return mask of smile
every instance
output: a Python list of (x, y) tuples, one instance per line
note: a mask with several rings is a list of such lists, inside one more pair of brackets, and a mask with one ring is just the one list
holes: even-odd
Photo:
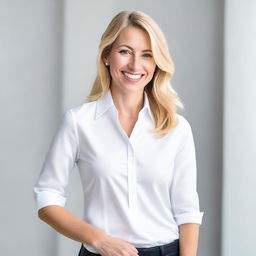
[(133, 74), (126, 72), (122, 71), (124, 72), (122, 72), (126, 78), (130, 81), (135, 81), (135, 82), (139, 81), (144, 74)]

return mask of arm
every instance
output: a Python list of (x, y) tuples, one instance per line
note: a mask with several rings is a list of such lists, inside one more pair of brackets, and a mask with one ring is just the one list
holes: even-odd
[(68, 211), (64, 208), (60, 206), (56, 205), (52, 205), (43, 208), (38, 211), (38, 215), (40, 219), (44, 221), (60, 233), (74, 240), (88, 244), (94, 247), (98, 251), (100, 255), (107, 256), (118, 256), (122, 255), (127, 256), (138, 256), (138, 252), (136, 248), (131, 244), (123, 240), (109, 236), (105, 233), (86, 222), (81, 220), (74, 216)]
[(49, 205), (51, 206), (44, 207), (39, 210), (38, 213), (39, 218), (48, 224), (57, 231), (65, 236), (70, 238), (79, 242), (83, 242), (92, 246), (99, 240), (103, 240), (107, 238), (107, 235), (102, 231), (89, 224), (88, 223), (77, 218), (64, 208), (60, 206), (56, 205)]
[(171, 202), (174, 218), (179, 228), (180, 250), (180, 256), (196, 256), (199, 234), (199, 226), (202, 221), (203, 212), (200, 212), (198, 195), (196, 187), (197, 179), (196, 181), (197, 173), (195, 147), (191, 128), (187, 120), (181, 118), (182, 124), (181, 131), (182, 135), (180, 145), (177, 151), (174, 162), (173, 177), (172, 183), (170, 191)]
[(197, 255), (197, 251), (199, 234), (199, 224), (193, 223), (185, 223), (187, 224), (183, 224), (179, 225), (179, 230), (180, 234), (179, 241), (179, 246), (180, 256), (195, 256)]

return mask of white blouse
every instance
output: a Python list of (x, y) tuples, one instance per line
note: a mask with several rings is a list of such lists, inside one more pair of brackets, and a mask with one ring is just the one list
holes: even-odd
[[(179, 122), (177, 126), (162, 138), (155, 138), (153, 133), (147, 130), (154, 128), (153, 118), (146, 92), (144, 92), (144, 104), (129, 138), (121, 126), (118, 117), (118, 112), (113, 102), (110, 89), (105, 95), (96, 101), (85, 103), (68, 110), (64, 114), (47, 153), (40, 175), (34, 189), (34, 193), (37, 209), (50, 205), (65, 206), (66, 199), (65, 194), (65, 189), (68, 183), (70, 172), (76, 163), (79, 171), (83, 188), (84, 200), (84, 220), (112, 237), (123, 239), (137, 247), (150, 247), (165, 244), (179, 238), (179, 232), (178, 225), (185, 223), (196, 223), (201, 224), (204, 212), (200, 212), (198, 195), (197, 191), (196, 160), (194, 141), (190, 124), (182, 115), (177, 114)], [(94, 247), (84, 244), (89, 251), (98, 253)]]

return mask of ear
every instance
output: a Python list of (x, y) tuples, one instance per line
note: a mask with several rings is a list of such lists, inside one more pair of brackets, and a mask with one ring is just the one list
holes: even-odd
[(103, 59), (104, 63), (108, 63), (108, 57), (103, 57)]

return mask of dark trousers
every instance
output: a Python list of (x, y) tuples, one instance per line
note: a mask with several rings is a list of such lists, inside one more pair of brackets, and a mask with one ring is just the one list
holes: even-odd
[[(136, 248), (138, 251), (138, 255), (141, 256), (179, 256), (179, 239), (176, 240), (168, 244), (147, 248)], [(82, 245), (78, 256), (98, 256), (101, 254), (98, 254), (91, 252), (84, 247), (82, 243)]]

